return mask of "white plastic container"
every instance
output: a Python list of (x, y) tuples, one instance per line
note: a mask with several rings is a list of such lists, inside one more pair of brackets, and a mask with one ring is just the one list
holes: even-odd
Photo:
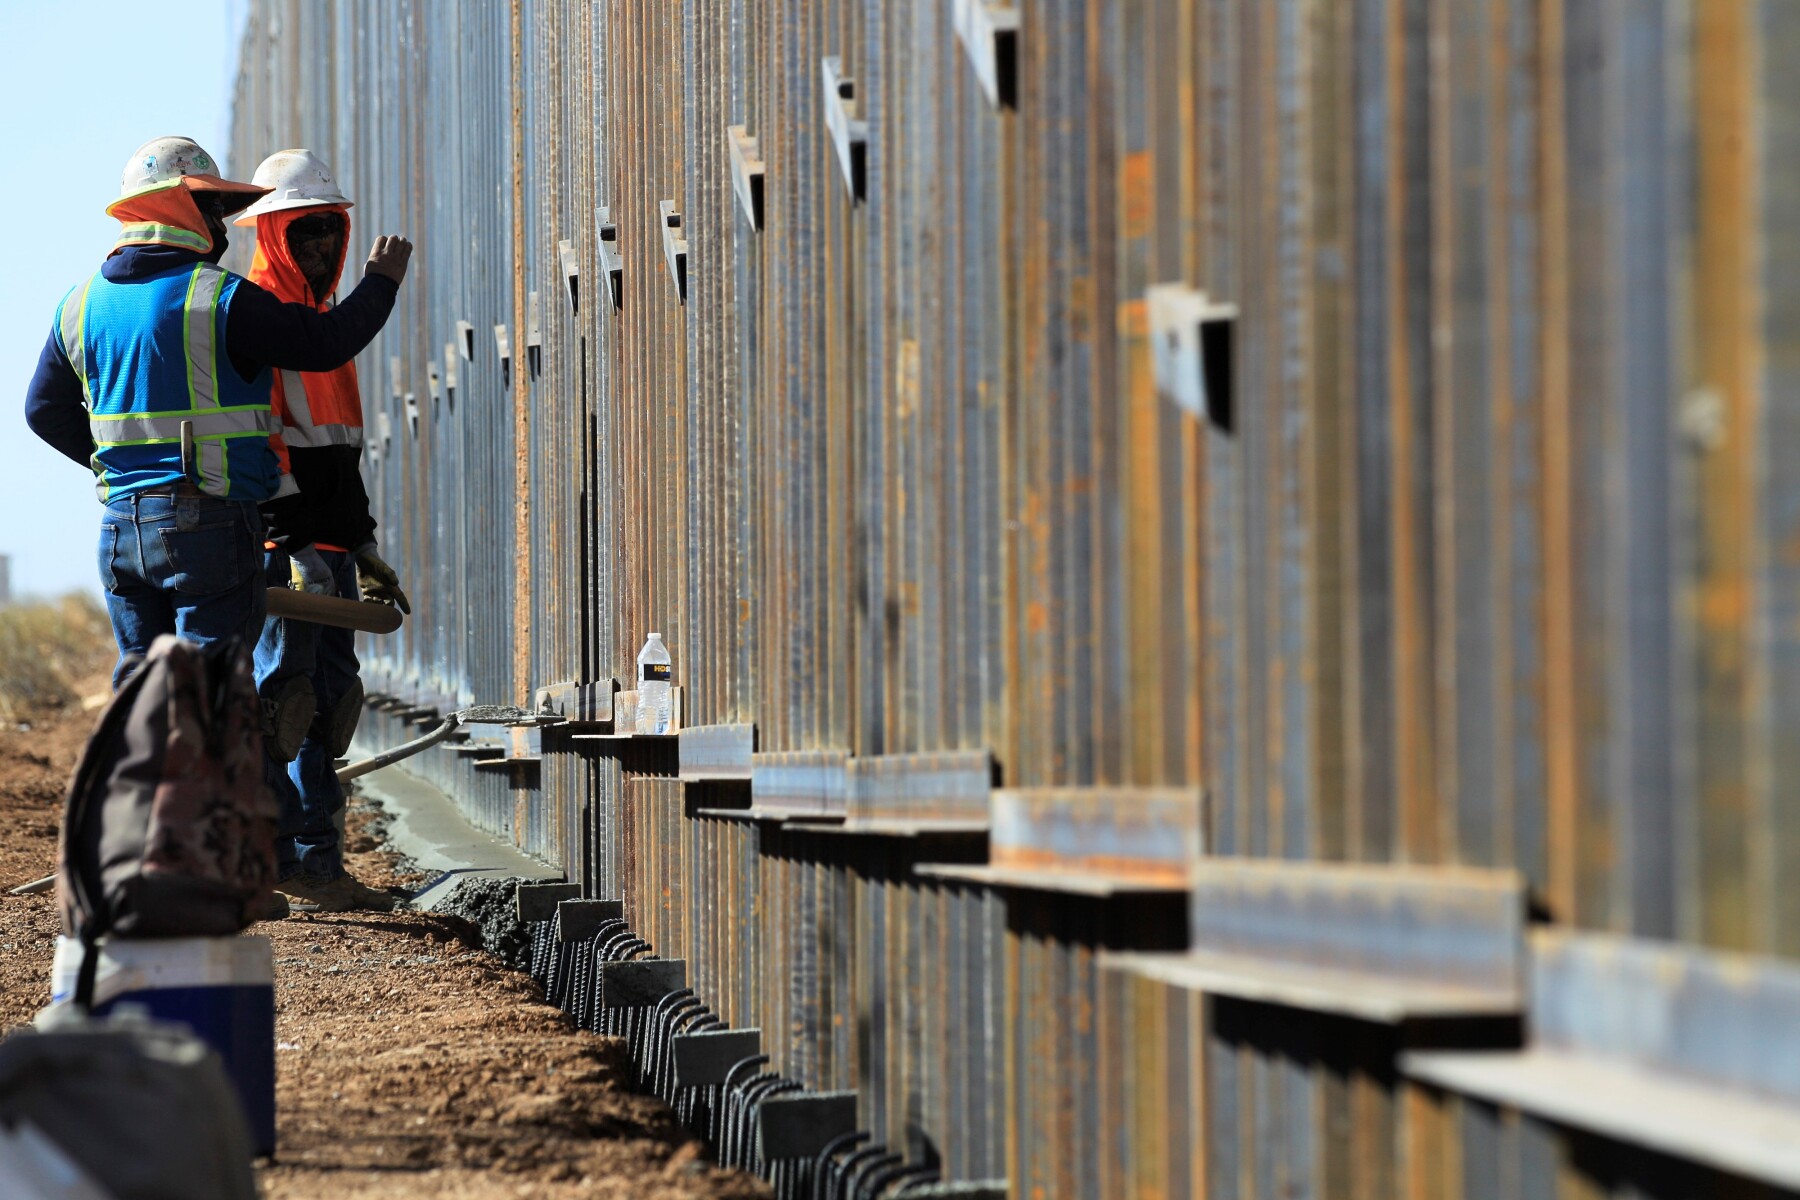
[[(252, 1138), (259, 1153), (273, 1153), (275, 1146), (275, 1043), (272, 942), (265, 936), (163, 939), (101, 939), (92, 1010), (102, 1016), (121, 1003), (141, 1006), (154, 1018), (184, 1025), (219, 1053), (242, 1102)], [(80, 942), (59, 936), (52, 961), (52, 1003), (71, 1000), (82, 958)]]
[(638, 657), (638, 691), (635, 733), (642, 735), (668, 734), (672, 729), (672, 658), (659, 633), (651, 632)]

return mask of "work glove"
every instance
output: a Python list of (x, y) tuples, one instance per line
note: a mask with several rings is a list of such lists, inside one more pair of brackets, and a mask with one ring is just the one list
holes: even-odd
[(400, 586), (397, 572), (379, 557), (372, 542), (355, 551), (355, 557), (358, 585), (364, 600), (397, 606), (403, 614), (411, 615), (410, 602)]
[(330, 596), (337, 593), (332, 570), (315, 547), (308, 546), (302, 549), (290, 552), (291, 572), (291, 585), (296, 590), (312, 594)]
[(412, 243), (402, 236), (386, 235), (376, 238), (365, 265), (365, 274), (381, 275), (391, 279), (397, 287), (403, 282), (413, 248)]

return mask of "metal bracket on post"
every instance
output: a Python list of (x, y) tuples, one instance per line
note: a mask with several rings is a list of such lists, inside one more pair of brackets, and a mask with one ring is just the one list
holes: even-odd
[(686, 986), (686, 963), (680, 959), (639, 959), (601, 964), (602, 996), (604, 1008), (651, 1007), (670, 993)]
[(1281, 861), (1244, 858), (1213, 858), (1196, 860), (1190, 875), (1190, 949), (1185, 954), (1108, 956), (1107, 961), (1177, 987), (1390, 1024), (1429, 1018), (1508, 1018), (1523, 1009), (1525, 886), (1517, 872), (1467, 868)]
[(659, 201), (659, 224), (666, 264), (677, 295), (678, 304), (685, 305), (687, 297), (687, 265), (688, 241), (682, 234), (683, 223), (681, 214), (676, 210), (674, 200)]
[(565, 289), (572, 313), (579, 313), (579, 261), (578, 256), (570, 240), (559, 240), (558, 245), (558, 256), (565, 284)]
[(392, 398), (397, 401), (402, 399), (404, 393), (403, 376), (403, 362), (399, 356), (391, 356), (389, 360), (390, 380), (390, 393)]
[(678, 731), (681, 780), (685, 782), (702, 782), (720, 780), (750, 780), (752, 776), (752, 760), (755, 744), (755, 727), (749, 723), (695, 727)]
[(464, 320), (458, 320), (455, 324), (456, 332), (462, 355), (465, 361), (472, 362), (475, 349), (475, 328), (471, 322)]
[(1800, 1071), (1796, 1070), (1794, 1030), (1800, 1019), (1800, 967), (1788, 959), (1702, 949), (1677, 943), (1563, 929), (1538, 929), (1529, 937), (1529, 1041), (1519, 1050), (1418, 1048), (1400, 1056), (1401, 1075), (1562, 1125), (1711, 1166), (1785, 1189), (1800, 1187)]
[(859, 119), (854, 80), (842, 74), (841, 57), (829, 56), (821, 60), (826, 123), (853, 204), (865, 198), (868, 127), (866, 120)]
[(541, 755), (520, 755), (516, 746), (507, 746), (507, 753), (497, 757), (476, 759), (472, 764), (476, 769), (507, 773), (512, 779), (512, 786), (516, 788), (533, 787), (530, 778), (541, 764)]
[(624, 920), (623, 899), (604, 900), (563, 899), (555, 905), (558, 941), (563, 943), (583, 941), (591, 937), (607, 922)]
[(427, 362), (428, 391), (434, 407), (442, 401), (442, 385), (440, 368), (434, 359)]
[(537, 689), (534, 694), (533, 708), (537, 715), (559, 717), (573, 728), (610, 725), (614, 719), (614, 697), (617, 682), (608, 678), (592, 683), (584, 684), (573, 682), (555, 683)]
[(516, 888), (516, 911), (519, 921), (527, 924), (551, 919), (556, 914), (558, 904), (566, 900), (579, 899), (581, 889), (578, 883), (519, 883)]
[(997, 107), (1017, 107), (1017, 51), (1020, 14), (1017, 6), (1010, 3), (995, 3), (988, 0), (954, 0), (954, 25), (989, 103)]
[(856, 1093), (851, 1091), (773, 1096), (758, 1106), (758, 1134), (762, 1157), (766, 1161), (815, 1158), (835, 1139), (856, 1131)]
[(761, 1054), (760, 1028), (736, 1030), (705, 1030), (693, 1033), (678, 1034), (671, 1038), (677, 1088), (684, 1088), (724, 1084), (732, 1066)]
[(602, 206), (595, 209), (598, 246), (599, 267), (607, 287), (612, 306), (616, 310), (621, 309), (623, 300), (622, 281), (623, 264), (617, 224), (611, 221), (609, 207)]
[(983, 750), (849, 758), (847, 820), (838, 832), (908, 837), (927, 835), (984, 834), (989, 826), (990, 795), (995, 785), (995, 766), (990, 752)]
[(1179, 283), (1151, 286), (1146, 294), (1157, 387), (1171, 402), (1208, 421), (1227, 434), (1233, 429), (1233, 337), (1239, 311), (1235, 305), (1215, 302), (1204, 292)]
[(511, 343), (506, 324), (494, 325), (494, 331), (497, 353), (502, 373), (503, 387), (510, 389), (512, 358)]
[(1102, 897), (1186, 893), (1192, 864), (1205, 849), (1204, 793), (1192, 787), (1128, 788), (1074, 788), (999, 789), (989, 793), (990, 865), (924, 864), (916, 868), (921, 875), (1025, 889)]
[(536, 378), (541, 372), (542, 334), (542, 319), (540, 297), (538, 291), (530, 291), (527, 298), (527, 330), (526, 341), (528, 369), (532, 378)]
[(696, 815), (718, 817), (728, 820), (837, 825), (844, 821), (846, 809), (848, 751), (841, 750), (753, 753), (751, 761), (751, 807), (742, 809), (704, 808)]
[(748, 135), (744, 125), (732, 125), (727, 128), (734, 190), (752, 230), (760, 231), (764, 224), (764, 188), (765, 166), (761, 157), (758, 139)]
[(459, 385), (457, 362), (459, 354), (456, 342), (447, 342), (444, 347), (444, 358), (443, 375), (446, 399), (454, 406), (456, 391)]
[(404, 411), (408, 422), (411, 435), (416, 439), (419, 429), (419, 409), (415, 393), (407, 392), (404, 397)]
[(480, 761), (475, 766), (497, 770), (516, 768), (534, 768), (544, 761), (544, 730), (548, 727), (557, 727), (563, 723), (562, 718), (539, 718), (527, 716), (521, 720), (494, 721), (507, 728), (502, 738), (494, 739), (495, 743), (506, 750), (506, 756)]

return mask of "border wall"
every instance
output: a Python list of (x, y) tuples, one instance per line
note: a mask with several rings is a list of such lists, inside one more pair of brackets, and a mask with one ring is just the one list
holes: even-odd
[[(402, 632), (363, 644), (375, 747), (468, 703), (520, 703), (545, 716), (414, 760), (478, 822), (559, 866), (587, 899), (619, 900), (639, 957), (678, 960), (712, 1030), (758, 1028), (765, 1062), (708, 1102), (749, 1119), (782, 1095), (851, 1098), (853, 1137), (763, 1166), (791, 1194), (871, 1195), (935, 1180), (943, 1195), (1521, 1200), (1770, 1196), (1800, 1184), (1800, 141), (1800, 3), (1731, 0), (254, 0), (243, 45), (231, 161), (240, 176), (278, 147), (318, 150), (355, 198), (356, 239), (403, 232), (420, 248), (393, 321), (360, 363), (381, 544), (416, 601)], [(680, 737), (631, 737), (636, 650), (652, 629), (674, 650)]]

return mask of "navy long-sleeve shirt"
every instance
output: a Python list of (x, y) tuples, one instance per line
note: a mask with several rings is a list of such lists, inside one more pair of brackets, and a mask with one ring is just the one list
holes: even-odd
[[(345, 299), (324, 313), (307, 305), (285, 303), (246, 279), (239, 283), (225, 326), (231, 364), (245, 380), (253, 378), (265, 368), (326, 372), (346, 364), (365, 348), (386, 322), (397, 296), (398, 284), (383, 275), (367, 275)], [(26, 395), (25, 416), (32, 431), (63, 455), (87, 467), (94, 451), (81, 384), (51, 329)], [(113, 255), (101, 266), (102, 275), (111, 282), (126, 282), (217, 257), (166, 246), (130, 247)], [(300, 536), (288, 539), (296, 549), (311, 539)]]

